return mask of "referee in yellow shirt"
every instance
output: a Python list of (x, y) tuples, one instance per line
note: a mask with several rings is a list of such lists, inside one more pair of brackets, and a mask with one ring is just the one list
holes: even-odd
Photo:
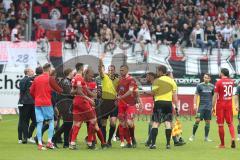
[(154, 106), (152, 120), (153, 121), (151, 133), (151, 145), (148, 147), (151, 149), (156, 149), (156, 139), (158, 132), (158, 128), (160, 124), (164, 122), (165, 124), (165, 132), (167, 144), (165, 148), (170, 149), (170, 144), (172, 129), (172, 125), (171, 125), (173, 118), (173, 107), (172, 103), (173, 101), (176, 107), (177, 105), (177, 86), (174, 80), (168, 76), (167, 75), (167, 70), (166, 66), (162, 65), (160, 65), (157, 69), (157, 74), (158, 78), (154, 81), (152, 87), (152, 91), (154, 95)]
[(110, 148), (112, 146), (111, 141), (112, 138), (114, 134), (116, 127), (117, 118), (118, 114), (118, 109), (116, 105), (115, 106), (115, 101), (117, 96), (116, 87), (118, 84), (119, 80), (117, 75), (115, 72), (115, 67), (114, 65), (110, 65), (108, 68), (108, 74), (104, 73), (104, 66), (102, 61), (100, 58), (99, 63), (99, 74), (101, 78), (102, 95), (101, 96), (102, 102), (100, 106), (100, 116), (99, 116), (101, 119), (101, 129), (105, 140), (106, 142), (106, 128), (108, 117), (110, 117), (110, 124), (109, 135), (107, 143)]

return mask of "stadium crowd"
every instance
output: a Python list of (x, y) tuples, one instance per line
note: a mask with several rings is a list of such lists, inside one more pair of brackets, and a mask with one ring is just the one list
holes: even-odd
[[(211, 0), (207, 1), (203, 0), (120, 0), (87, 0), (80, 1), (76, 0), (63, 1), (61, 2), (71, 8), (71, 13), (69, 13), (67, 21), (66, 40), (91, 41), (112, 41), (117, 42), (125, 40), (133, 42), (156, 42), (158, 47), (162, 44), (173, 45), (178, 44), (183, 48), (187, 46), (191, 46), (200, 47), (205, 54), (208, 47), (211, 55), (212, 48), (220, 46), (224, 48), (234, 49), (235, 53), (239, 53), (237, 49), (240, 43), (239, 19), (240, 13), (240, 2), (237, 0)], [(10, 31), (18, 24), (20, 24), (21, 32), (24, 32), (24, 25), (28, 17), (28, 12), (29, 4), (25, 1), (13, 1), (13, 2), (1, 0), (0, 5), (1, 11), (0, 15), (1, 21), (1, 32), (0, 40), (10, 40)], [(35, 27), (34, 33), (37, 32)]]

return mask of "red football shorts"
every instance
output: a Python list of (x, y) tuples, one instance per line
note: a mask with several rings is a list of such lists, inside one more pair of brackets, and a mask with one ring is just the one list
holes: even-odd
[(131, 105), (124, 103), (119, 102), (118, 105), (118, 118), (121, 120), (133, 120), (136, 112), (136, 107), (135, 105)]
[(73, 104), (73, 120), (78, 122), (82, 121), (80, 122), (87, 122), (91, 120), (96, 118), (96, 114), (94, 109), (92, 107), (89, 101), (85, 100), (83, 101), (80, 102), (82, 103), (78, 103), (76, 100)]
[(232, 123), (233, 119), (233, 115), (232, 106), (224, 106), (218, 105), (217, 104), (216, 109), (217, 123), (220, 124), (224, 124), (224, 119), (228, 124)]

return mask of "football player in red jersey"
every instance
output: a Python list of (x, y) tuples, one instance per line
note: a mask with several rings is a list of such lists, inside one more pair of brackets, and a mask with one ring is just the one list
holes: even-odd
[(219, 135), (221, 143), (219, 146), (219, 148), (225, 148), (224, 137), (224, 119), (228, 125), (229, 131), (231, 135), (231, 148), (235, 148), (236, 147), (235, 142), (235, 137), (233, 121), (232, 101), (233, 92), (234, 82), (235, 81), (230, 78), (229, 77), (229, 70), (225, 68), (222, 68), (221, 71), (220, 75), (221, 79), (216, 82), (215, 87), (213, 101), (212, 106), (213, 104), (213, 112), (215, 112), (215, 103), (216, 105), (216, 112), (217, 120)]
[[(87, 122), (88, 134), (87, 139), (88, 143), (93, 144), (88, 148), (91, 149), (95, 149), (96, 138), (95, 133), (96, 133), (98, 137), (101, 142), (101, 146), (103, 149), (108, 147), (104, 139), (104, 137), (101, 130), (98, 125), (97, 120), (95, 109), (95, 106), (92, 106), (95, 116), (95, 117), (92, 121), (92, 122), (94, 125), (95, 126), (91, 126), (91, 122)], [(88, 96), (94, 101), (97, 97), (97, 85), (95, 81), (93, 80), (94, 76), (94, 73), (92, 69), (91, 68), (87, 68), (84, 72), (84, 77), (87, 87), (92, 93), (91, 96), (89, 93)], [(91, 128), (89, 127), (94, 127), (93, 131), (95, 132), (91, 133)]]
[(120, 68), (120, 77), (121, 75), (117, 88), (118, 98), (117, 96), (118, 104), (118, 117), (120, 121), (119, 133), (121, 142), (121, 146), (124, 146), (124, 137), (125, 137), (127, 141), (127, 145), (124, 147), (129, 148), (136, 147), (136, 141), (134, 133), (134, 116), (136, 109), (136, 105), (138, 100), (137, 87), (136, 81), (128, 74), (128, 66), (123, 64)]
[[(92, 105), (95, 105), (94, 101), (86, 95), (90, 94), (91, 95), (92, 94), (88, 91), (86, 83), (83, 77), (83, 64), (81, 63), (77, 63), (75, 67), (77, 72), (75, 76), (72, 80), (72, 89), (71, 93), (74, 95), (75, 95), (73, 102), (73, 125), (70, 137), (70, 143), (69, 148), (72, 149), (76, 149), (76, 145), (75, 141), (77, 137), (78, 133), (82, 123), (85, 122), (89, 122), (90, 130), (90, 131), (93, 135), (95, 125), (94, 120), (96, 116), (95, 115), (94, 108), (93, 110)], [(91, 146), (91, 144), (87, 144), (90, 146)]]

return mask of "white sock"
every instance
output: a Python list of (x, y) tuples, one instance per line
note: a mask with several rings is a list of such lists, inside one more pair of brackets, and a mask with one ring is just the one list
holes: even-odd
[(38, 141), (38, 145), (42, 145), (42, 141)]
[(48, 143), (52, 143), (52, 140), (50, 139), (48, 139)]

